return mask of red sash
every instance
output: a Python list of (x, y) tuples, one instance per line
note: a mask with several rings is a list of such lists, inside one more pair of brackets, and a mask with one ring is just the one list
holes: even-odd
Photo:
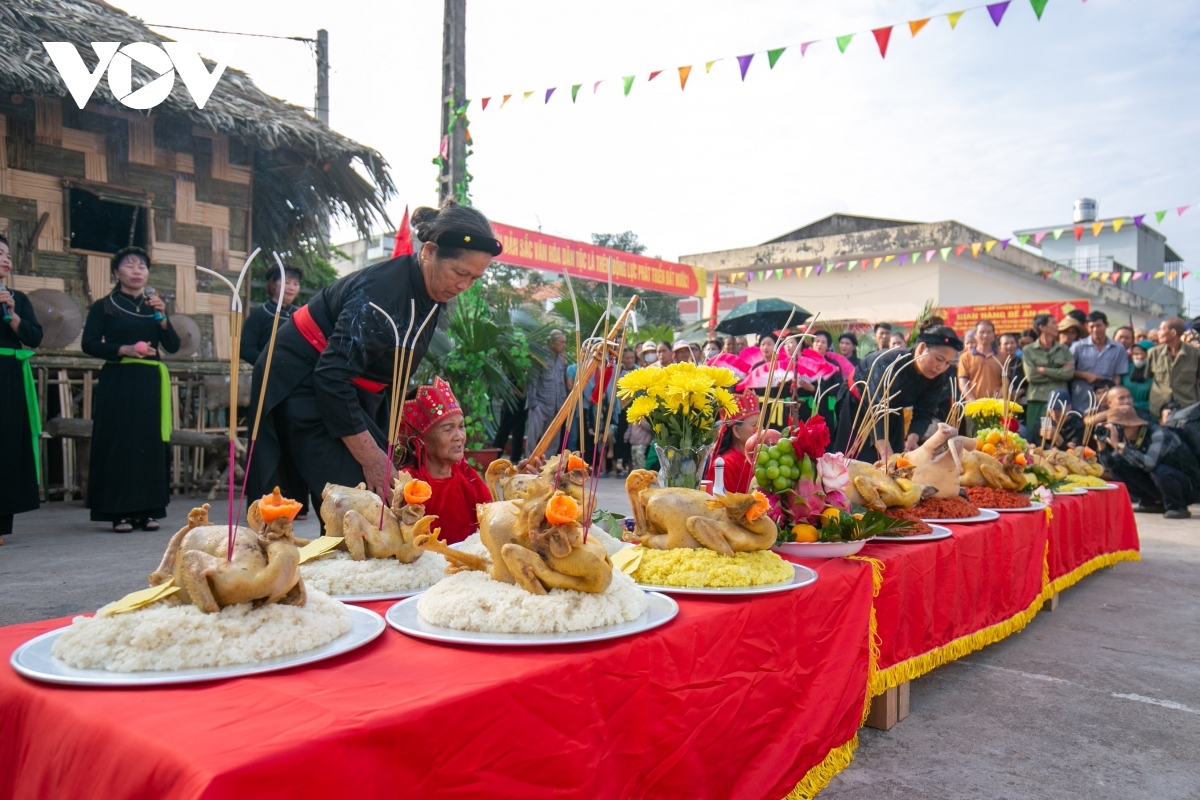
[[(328, 345), (327, 338), (312, 318), (307, 306), (302, 306), (291, 315), (291, 320), (304, 339), (315, 349), (319, 352), (323, 352)], [(351, 380), (356, 385), (370, 392), (378, 394), (388, 388), (388, 384), (380, 383), (361, 377), (356, 377)]]

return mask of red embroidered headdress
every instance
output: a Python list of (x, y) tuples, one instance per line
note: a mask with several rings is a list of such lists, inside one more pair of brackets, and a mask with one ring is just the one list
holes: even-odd
[(424, 435), (437, 424), (449, 416), (463, 413), (448, 383), (440, 377), (435, 377), (432, 385), (423, 385), (418, 388), (414, 398), (406, 402), (403, 417), (404, 428), (418, 436)]
[(735, 397), (738, 407), (737, 414), (729, 415), (722, 411), (721, 415), (722, 419), (744, 420), (759, 413), (760, 408), (758, 396), (751, 390), (747, 389), (744, 393)]

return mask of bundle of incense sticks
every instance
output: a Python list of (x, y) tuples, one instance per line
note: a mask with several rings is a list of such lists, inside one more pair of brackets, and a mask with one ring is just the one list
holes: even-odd
[(267, 359), (265, 363), (262, 382), (257, 400), (255, 417), (248, 446), (247, 455), (236, 519), (240, 519), (245, 503), (247, 485), (262, 416), (264, 402), (272, 365), (273, 355), (279, 323), (280, 314), (282, 307), (282, 288), (286, 282), (286, 272), (278, 253), (272, 252), (280, 274), (280, 295), (277, 299), (267, 351)]
[(257, 247), (246, 259), (235, 284), (220, 273), (198, 265), (196, 269), (217, 278), (227, 285), (231, 292), (230, 332), (231, 336), (230, 380), (230, 403), (228, 423), (229, 451), (228, 476), (228, 515), (227, 560), (231, 562), (236, 530), (235, 507), (235, 479), (237, 436), (237, 407), (239, 364), (239, 357), (243, 320), (243, 307), (240, 295), (242, 283), (253, 261), (262, 249)]

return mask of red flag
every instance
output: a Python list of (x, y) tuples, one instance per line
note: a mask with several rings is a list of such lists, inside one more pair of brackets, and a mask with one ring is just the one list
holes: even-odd
[(413, 253), (413, 243), (411, 229), (409, 221), (409, 210), (407, 205), (400, 225), (395, 235), (395, 242), (391, 257), (395, 258), (402, 255), (408, 255)]
[(886, 55), (892, 30), (892, 25), (884, 28), (874, 29), (872, 32), (876, 40), (882, 58), (886, 58)]
[(1083, 229), (1083, 225), (1076, 225), (1073, 229), (1074, 234), (1077, 241), (1081, 240)]
[(720, 300), (719, 285), (719, 276), (715, 279), (711, 311), (711, 318), (709, 324), (710, 329), (715, 329), (718, 321), (719, 307)]

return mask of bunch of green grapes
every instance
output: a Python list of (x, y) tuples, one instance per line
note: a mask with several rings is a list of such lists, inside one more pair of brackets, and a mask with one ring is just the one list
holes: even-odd
[(801, 469), (791, 439), (782, 438), (776, 444), (759, 449), (755, 467), (755, 479), (760, 489), (780, 495), (794, 486), (801, 476)]

